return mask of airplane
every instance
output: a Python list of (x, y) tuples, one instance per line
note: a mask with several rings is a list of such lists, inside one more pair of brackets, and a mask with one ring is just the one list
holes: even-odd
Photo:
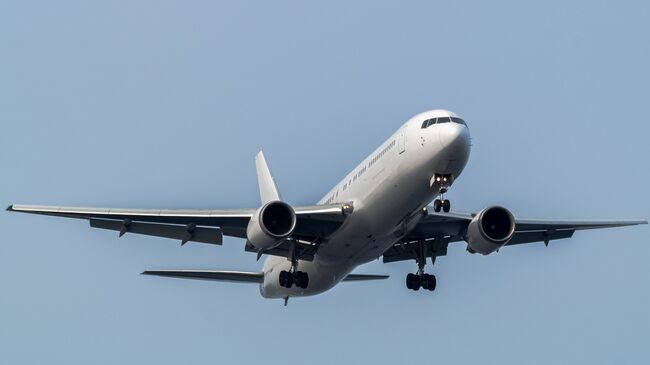
[(214, 270), (147, 270), (141, 274), (177, 278), (257, 283), (262, 297), (284, 299), (285, 306), (289, 298), (316, 295), (335, 287), (339, 282), (381, 280), (389, 276), (352, 273), (358, 266), (380, 258), (387, 263), (414, 259), (418, 271), (406, 275), (406, 287), (414, 291), (421, 289), (432, 291), (436, 288), (436, 276), (424, 272), (427, 259), (433, 265), (437, 257), (446, 256), (449, 243), (464, 242), (469, 253), (487, 255), (509, 246), (542, 241), (546, 246), (553, 240), (571, 238), (575, 231), (646, 224), (647, 220), (571, 220), (518, 218), (503, 206), (489, 206), (476, 213), (451, 212), (451, 202), (443, 197), (465, 169), (471, 150), (470, 133), (466, 122), (453, 112), (438, 109), (421, 113), (411, 118), (328, 192), (322, 199), (312, 206), (293, 206), (282, 199), (262, 151), (255, 158), (261, 205), (249, 209), (179, 210), (95, 208), (28, 205), (10, 205), (8, 211), (87, 219), (91, 227), (118, 231), (121, 238), (126, 232), (181, 240), (181, 247), (189, 242), (222, 245), (223, 235), (245, 239), (244, 250), (266, 258), (261, 272), (249, 272)]

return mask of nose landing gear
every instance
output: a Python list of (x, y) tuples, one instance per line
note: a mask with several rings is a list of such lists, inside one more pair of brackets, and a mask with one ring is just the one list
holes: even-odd
[(444, 195), (453, 182), (453, 176), (449, 175), (441, 175), (435, 174), (432, 180), (433, 185), (439, 186), (439, 192), (442, 199), (435, 199), (433, 203), (434, 211), (437, 212), (443, 211), (448, 213), (450, 211), (451, 205), (449, 200), (444, 199)]
[[(407, 274), (406, 279), (406, 284), (407, 288), (412, 290), (417, 291), (421, 288), (426, 289), (430, 291), (434, 291), (436, 287), (436, 279), (435, 275), (425, 273), (424, 268), (426, 264), (425, 245), (424, 239), (419, 242), (418, 256), (416, 259), (418, 266), (418, 270), (416, 274), (411, 273)], [(435, 255), (432, 258), (432, 266), (435, 262)]]
[(450, 201), (446, 199), (435, 199), (433, 203), (434, 211), (437, 212), (443, 211), (446, 213), (450, 211)]

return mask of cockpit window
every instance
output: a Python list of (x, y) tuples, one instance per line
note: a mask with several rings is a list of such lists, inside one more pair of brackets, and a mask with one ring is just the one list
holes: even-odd
[(428, 127), (436, 123), (436, 118), (432, 118), (432, 119), (425, 120), (422, 124), (421, 128), (423, 129)]
[(459, 124), (466, 125), (466, 123), (460, 118), (455, 117), (451, 117), (452, 122), (458, 123)]
[(438, 118), (433, 118), (423, 121), (421, 128), (423, 129), (435, 124), (438, 124), (451, 122), (459, 124), (466, 125), (466, 124), (461, 118), (455, 117), (440, 117)]

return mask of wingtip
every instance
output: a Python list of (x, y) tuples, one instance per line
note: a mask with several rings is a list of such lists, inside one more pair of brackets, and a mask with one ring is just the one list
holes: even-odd
[(13, 204), (11, 205), (9, 205), (6, 209), (6, 211), (13, 211)]

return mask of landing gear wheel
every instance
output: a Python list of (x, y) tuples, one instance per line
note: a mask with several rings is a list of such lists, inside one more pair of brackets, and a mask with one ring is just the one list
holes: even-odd
[(427, 274), (423, 274), (420, 278), (422, 285), (421, 285), (423, 289), (428, 289), (429, 277), (431, 275)]
[(309, 282), (309, 278), (307, 273), (298, 271), (294, 274), (295, 276), (295, 280), (294, 280), (297, 287), (305, 289), (308, 286)]
[(408, 273), (406, 279), (406, 284), (407, 288), (416, 291), (420, 289), (421, 285), (421, 277), (416, 274)]
[(417, 282), (419, 278), (415, 274), (409, 273), (406, 277), (406, 285), (408, 289), (414, 290), (415, 285), (416, 287), (416, 282)]
[(436, 212), (440, 212), (442, 207), (442, 203), (440, 199), (435, 199), (433, 205), (435, 213)]
[(446, 199), (441, 201), (442, 209), (445, 213), (449, 212), (451, 207), (450, 202), (450, 201)]
[(428, 289), (430, 291), (434, 291), (436, 287), (436, 279), (435, 275), (425, 274), (424, 274), (422, 278), (422, 286), (424, 289)]
[(279, 282), (280, 286), (287, 288), (291, 288), (293, 286), (294, 282), (294, 278), (292, 274), (286, 271), (281, 271), (279, 277)]
[(421, 277), (417, 275), (414, 275), (414, 286), (413, 284), (412, 290), (416, 291), (420, 291), (419, 290), (421, 287), (422, 286)]
[(434, 291), (436, 287), (436, 279), (435, 275), (425, 273), (424, 268), (425, 270), (426, 258), (430, 255), (432, 264), (434, 264), (436, 256), (434, 252), (432, 256), (430, 252), (426, 252), (431, 248), (427, 248), (426, 241), (422, 239), (419, 242), (418, 254), (416, 260), (418, 266), (418, 270), (416, 274), (412, 273), (407, 274), (406, 279), (406, 285), (408, 289), (417, 291), (421, 288), (426, 289), (430, 291)]

